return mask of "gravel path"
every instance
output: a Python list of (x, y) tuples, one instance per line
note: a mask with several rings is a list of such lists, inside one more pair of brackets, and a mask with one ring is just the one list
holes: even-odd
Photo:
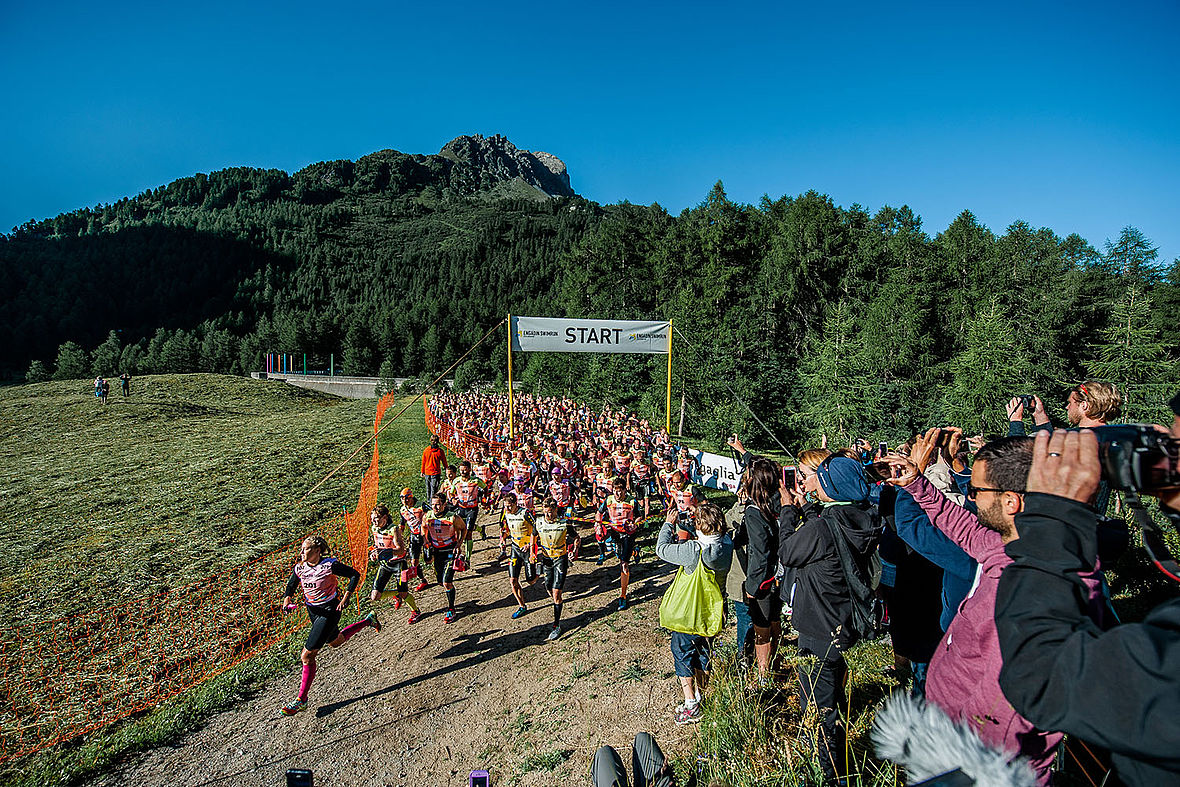
[(476, 540), (473, 568), (456, 579), (458, 619), (448, 626), (443, 621), (444, 591), (435, 584), (417, 596), (425, 617), (411, 628), (406, 625), (408, 610), (382, 606), (382, 632), (361, 631), (343, 648), (322, 650), (307, 712), (288, 719), (277, 710), (297, 693), (300, 674), (298, 665), (241, 706), (213, 717), (205, 727), (176, 744), (140, 755), (103, 779), (100, 784), (193, 787), (200, 785), (282, 785), (287, 768), (310, 768), (318, 785), (366, 785), (396, 787), (465, 786), (471, 769), (487, 768), (497, 785), (585, 784), (591, 755), (602, 742), (614, 745), (628, 762), (630, 741), (639, 730), (652, 731), (670, 755), (689, 750), (692, 731), (672, 724), (670, 712), (679, 698), (666, 637), (658, 628), (658, 603), (674, 572), (646, 544), (642, 561), (632, 566), (631, 607), (618, 612), (618, 563), (579, 560), (567, 576), (562, 638), (546, 643), (553, 615), (541, 582), (525, 591), (530, 612), (516, 621), (505, 564), (496, 563), (497, 544)]

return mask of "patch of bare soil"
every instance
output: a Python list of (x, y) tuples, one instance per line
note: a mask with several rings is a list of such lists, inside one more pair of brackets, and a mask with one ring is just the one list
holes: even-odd
[(287, 768), (312, 769), (316, 785), (369, 785), (387, 787), (465, 786), (471, 769), (489, 769), (495, 785), (588, 784), (589, 762), (598, 746), (611, 743), (629, 763), (630, 742), (638, 731), (652, 731), (670, 757), (689, 750), (694, 728), (674, 725), (671, 710), (680, 699), (666, 634), (658, 628), (658, 603), (675, 570), (653, 554), (654, 530), (647, 531), (641, 561), (633, 563), (628, 610), (617, 611), (619, 567), (614, 557), (601, 566), (584, 559), (575, 562), (566, 580), (561, 639), (546, 642), (552, 622), (551, 604), (541, 582), (525, 590), (529, 613), (515, 621), (506, 563), (496, 563), (497, 542), (476, 540), (473, 568), (456, 577), (458, 619), (445, 625), (443, 589), (435, 583), (417, 596), (425, 616), (412, 627), (407, 626), (408, 609), (380, 603), (381, 632), (362, 630), (342, 648), (322, 650), (307, 712), (293, 717), (281, 717), (278, 709), (297, 694), (300, 676), (298, 664), (247, 703), (212, 718), (206, 727), (172, 746), (142, 754), (103, 779), (102, 784), (189, 787), (200, 785), (282, 785)]

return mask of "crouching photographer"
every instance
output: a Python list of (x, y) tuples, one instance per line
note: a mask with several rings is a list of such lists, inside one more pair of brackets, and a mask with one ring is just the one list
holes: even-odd
[[(1129, 785), (1180, 784), (1180, 598), (1154, 608), (1141, 623), (1120, 625), (1103, 632), (1087, 616), (1085, 589), (1078, 575), (1094, 569), (1097, 547), (1097, 518), (1089, 503), (1097, 491), (1103, 468), (1115, 487), (1158, 495), (1163, 509), (1174, 524), (1180, 521), (1180, 481), (1177, 477), (1177, 443), (1157, 434), (1162, 450), (1147, 456), (1089, 430), (1041, 432), (1036, 436), (1023, 513), (1015, 517), (1021, 537), (1005, 547), (1014, 562), (1004, 570), (998, 586), (995, 615), (1003, 662), (999, 685), (1016, 710), (1043, 729), (1060, 730), (1109, 749), (1116, 775)], [(1177, 574), (1176, 564), (1160, 549), (1159, 533), (1143, 520), (1145, 543), (1159, 568)], [(1180, 441), (1180, 394), (1170, 403), (1176, 414), (1171, 436)]]

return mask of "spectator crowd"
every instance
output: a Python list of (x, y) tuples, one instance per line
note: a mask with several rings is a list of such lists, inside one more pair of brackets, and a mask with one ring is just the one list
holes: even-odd
[[(934, 427), (893, 448), (865, 437), (846, 447), (805, 449), (787, 466), (748, 451), (736, 434), (729, 440), (743, 467), (736, 503), (725, 513), (692, 484), (695, 469), (689, 452), (633, 413), (605, 408), (597, 412), (569, 398), (517, 396), (511, 442), (505, 396), (443, 393), (429, 400), (433, 415), (457, 431), (487, 441), (463, 461), (462, 479), (478, 466), (483, 505), (539, 508), (570, 523), (569, 536), (576, 554), (579, 521), (593, 524), (602, 557), (610, 546), (623, 564), (620, 609), (626, 605), (626, 565), (635, 544), (630, 522), (663, 514), (654, 552), (679, 570), (660, 611), (668, 614), (673, 662), (685, 699), (673, 712), (677, 723), (698, 722), (707, 693), (712, 649), (720, 635), (709, 624), (715, 608), (728, 610), (752, 691), (771, 691), (783, 682), (782, 643), (789, 635), (802, 658), (790, 677), (802, 707), (813, 709), (818, 721), (812, 742), (824, 782), (835, 784), (848, 775), (846, 654), (857, 642), (890, 634), (896, 673), (913, 701), (946, 718), (1038, 784), (1049, 784), (1060, 765), (1065, 734), (1104, 751), (1111, 778), (1130, 784), (1180, 784), (1180, 602), (1164, 603), (1139, 623), (1120, 623), (1111, 603), (1106, 573), (1129, 541), (1126, 529), (1104, 515), (1118, 501), (1100, 469), (1098, 441), (1089, 429), (1119, 420), (1120, 392), (1110, 383), (1090, 379), (1072, 389), (1065, 404), (1069, 427), (1054, 429), (1041, 398), (1017, 395), (1008, 405), (1010, 427), (1004, 436), (966, 435), (957, 427)], [(456, 477), (436, 439), (422, 461), (430, 495)], [(1161, 514), (1176, 521), (1180, 490), (1160, 491)], [(614, 752), (594, 758), (608, 772), (619, 770)], [(1171, 433), (1180, 440), (1180, 395)], [(626, 527), (613, 529), (623, 503)], [(948, 753), (948, 769), (962, 765)]]

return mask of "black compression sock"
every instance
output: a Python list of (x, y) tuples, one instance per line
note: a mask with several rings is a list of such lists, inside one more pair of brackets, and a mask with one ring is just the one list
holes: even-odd
[(455, 603), (455, 590), (451, 589), (446, 591), (446, 595), (448, 603), (448, 607), (453, 610)]
[(553, 605), (554, 619), (554, 625), (558, 625), (560, 618), (563, 604), (556, 603)]

